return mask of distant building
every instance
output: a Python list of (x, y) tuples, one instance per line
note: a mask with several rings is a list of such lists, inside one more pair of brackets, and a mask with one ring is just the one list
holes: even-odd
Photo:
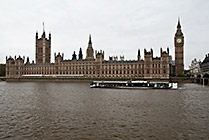
[(209, 74), (209, 53), (207, 54), (206, 54), (205, 58), (201, 64), (201, 70), (204, 75), (205, 73)]
[(172, 60), (172, 56), (170, 54), (169, 59), (169, 70), (170, 76), (174, 77), (176, 75), (175, 70), (175, 60)]
[[(73, 52), (72, 59), (64, 59), (64, 54), (62, 53), (54, 54), (54, 63), (51, 63), (51, 34), (49, 34), (48, 40), (45, 35), (45, 31), (44, 29), (41, 38), (38, 38), (38, 33), (36, 33), (36, 64), (33, 60), (31, 64), (28, 56), (26, 61), (25, 58), (20, 56), (12, 58), (11, 56), (6, 58), (6, 78), (17, 78), (27, 76), (36, 76), (40, 75), (47, 76), (64, 76), (62, 77), (78, 75), (76, 76), (89, 77), (112, 78), (141, 78), (150, 79), (154, 78), (161, 79), (167, 79), (170, 77), (170, 73), (174, 74), (174, 62), (171, 62), (169, 55), (169, 49), (163, 51), (161, 47), (160, 52), (160, 57), (153, 57), (153, 50), (148, 51), (144, 48), (144, 59), (142, 59), (140, 53), (140, 49), (138, 49), (137, 56), (137, 60), (124, 60), (124, 56), (120, 56), (120, 61), (117, 56), (112, 57), (108, 60), (104, 60), (104, 50), (96, 51), (94, 56), (94, 52), (91, 35), (89, 37), (88, 46), (86, 50), (86, 57), (84, 60), (81, 47), (77, 56), (75, 51)], [(184, 67), (183, 60), (183, 45), (184, 39), (183, 34), (181, 31), (180, 21), (178, 21), (177, 31), (174, 38), (175, 44), (175, 59), (177, 74), (182, 72)], [(172, 66), (172, 69), (169, 67)]]
[(0, 64), (0, 76), (5, 76), (5, 69), (6, 65), (4, 64)]
[(193, 61), (192, 59), (191, 65), (189, 67), (189, 71), (191, 72), (189, 72), (192, 77), (196, 77), (201, 74), (201, 70), (200, 66), (201, 62), (196, 60), (196, 57)]

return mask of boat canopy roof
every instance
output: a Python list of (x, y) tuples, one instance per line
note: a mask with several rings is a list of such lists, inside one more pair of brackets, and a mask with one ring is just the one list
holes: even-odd
[(108, 84), (115, 83), (127, 83), (127, 81), (93, 81), (93, 83), (104, 83)]
[(131, 83), (147, 83), (147, 81), (131, 81)]
[(148, 83), (153, 84), (169, 84), (169, 82), (163, 81), (151, 81)]
[(111, 84), (115, 84), (119, 83), (120, 84), (125, 83), (123, 84), (130, 83), (147, 83), (147, 81), (93, 81), (93, 83), (100, 83)]

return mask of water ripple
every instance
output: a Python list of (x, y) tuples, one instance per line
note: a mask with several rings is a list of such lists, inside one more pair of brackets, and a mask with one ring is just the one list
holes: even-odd
[(125, 140), (129, 139), (134, 140), (144, 140), (149, 139), (153, 140), (182, 139), (209, 139), (209, 108), (209, 98), (208, 87), (202, 88), (202, 85), (192, 84), (183, 84), (181, 89), (177, 90), (131, 90), (91, 89), (87, 83), (77, 83), (33, 82), (12, 83), (0, 82), (0, 139), (5, 140), (24, 139), (37, 140), (41, 139), (48, 140), (72, 139), (73, 140)]

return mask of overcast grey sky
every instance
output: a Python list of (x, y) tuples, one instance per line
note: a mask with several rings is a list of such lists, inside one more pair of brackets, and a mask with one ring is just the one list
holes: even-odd
[(11, 56), (18, 55), (30, 56), (30, 60), (35, 60), (35, 34), (37, 30), (40, 37), (43, 31), (42, 26), (43, 21), (45, 24), (45, 28), (48, 38), (48, 33), (51, 32), (52, 36), (52, 61), (54, 61), (54, 52), (60, 52), (65, 54), (65, 59), (71, 59), (74, 49), (77, 54), (81, 46), (85, 58), (89, 34), (92, 34), (93, 47), (95, 51), (101, 49), (105, 51), (105, 59), (109, 59), (109, 56), (118, 55), (116, 56), (124, 55), (126, 59), (131, 60), (136, 59), (137, 51), (140, 48), (143, 59), (143, 50), (153, 48), (154, 56), (159, 56), (161, 47), (165, 50), (168, 46), (170, 50), (170, 55), (174, 56), (174, 35), (176, 31), (177, 21), (179, 16), (181, 19), (182, 30), (185, 37), (184, 53), (185, 59), (185, 68), (188, 68), (193, 58), (195, 58), (203, 60), (206, 53), (209, 53), (209, 0), (204, 0), (132, 0), (0, 0), (0, 62), (5, 64), (5, 57), (11, 55)]

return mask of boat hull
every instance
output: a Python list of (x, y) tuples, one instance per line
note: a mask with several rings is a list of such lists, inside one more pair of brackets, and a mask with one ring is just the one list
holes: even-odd
[(91, 88), (106, 88), (123, 89), (177, 89), (178, 87), (177, 83), (161, 82), (156, 82), (140, 81), (93, 81), (90, 85)]

